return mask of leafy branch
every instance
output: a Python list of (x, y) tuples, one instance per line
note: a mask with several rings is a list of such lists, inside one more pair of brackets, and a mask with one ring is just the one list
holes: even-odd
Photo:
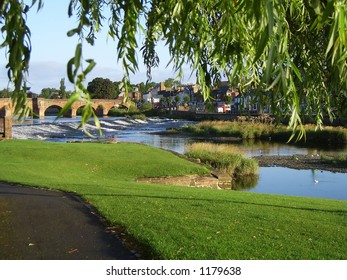
[[(79, 41), (74, 56), (68, 63), (68, 77), (76, 85), (76, 94), (69, 103), (70, 107), (74, 100), (82, 99), (87, 101), (91, 98), (83, 85), (86, 76), (93, 68), (95, 64), (93, 60), (84, 61), (81, 54), (83, 42), (93, 45), (99, 32), (107, 21), (108, 34), (115, 40), (116, 58), (122, 64), (124, 74), (123, 86), (127, 92), (130, 81), (129, 74), (138, 72), (138, 63), (137, 50), (141, 49), (149, 80), (152, 68), (159, 65), (159, 58), (155, 47), (162, 41), (166, 43), (174, 69), (181, 75), (183, 67), (187, 64), (191, 67), (192, 73), (197, 73), (197, 81), (200, 85), (205, 99), (209, 98), (211, 88), (223, 78), (227, 78), (231, 84), (241, 90), (251, 89), (257, 94), (260, 100), (271, 100), (271, 109), (278, 119), (288, 118), (293, 131), (301, 127), (300, 137), (305, 137), (302, 125), (304, 116), (313, 116), (318, 128), (322, 123), (324, 116), (334, 117), (334, 111), (341, 112), (347, 103), (347, 12), (347, 1), (343, 0), (265, 0), (261, 1), (245, 0), (236, 1), (226, 0), (137, 0), (133, 1), (113, 0), (70, 0), (68, 11), (69, 17), (76, 16), (78, 20), (77, 26), (68, 32), (68, 36), (79, 36)], [(31, 6), (25, 5), (23, 1), (2, 0), (0, 4), (0, 19), (1, 29), (4, 39), (0, 46), (8, 48), (7, 65), (9, 80), (13, 82), (15, 89), (14, 99), (16, 106), (16, 112), (28, 112), (24, 109), (26, 103), (25, 88), (31, 52), (30, 31), (26, 23), (27, 12), (36, 5), (41, 10), (44, 1), (33, 1)], [(87, 106), (81, 123), (87, 122), (87, 117), (94, 116), (91, 107)], [(142, 43), (138, 41), (138, 32), (143, 32), (144, 39)], [(86, 68), (81, 67), (87, 62)], [(268, 97), (262, 98), (265, 93)]]

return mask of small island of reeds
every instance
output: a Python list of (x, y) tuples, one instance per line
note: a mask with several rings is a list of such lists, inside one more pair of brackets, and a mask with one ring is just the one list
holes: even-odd
[[(283, 125), (267, 124), (256, 122), (252, 123), (248, 122), (228, 121), (203, 121), (197, 124), (185, 126), (179, 129), (182, 132), (188, 133), (196, 136), (207, 137), (232, 137), (242, 139), (251, 139), (268, 140), (280, 142), (287, 142), (291, 139), (289, 142), (297, 144), (310, 144), (343, 145), (347, 145), (347, 129), (340, 127), (324, 126), (326, 127), (318, 128), (313, 125), (304, 125), (305, 136), (298, 140), (297, 137), (291, 137), (294, 132)], [(297, 134), (298, 136), (299, 131), (298, 129)]]
[(257, 161), (253, 159), (245, 157), (239, 149), (235, 146), (223, 144), (203, 143), (194, 143), (186, 147), (187, 150), (186, 155), (191, 158), (199, 159), (201, 162), (209, 165), (216, 169), (223, 171), (227, 173), (234, 179), (240, 179), (245, 176), (254, 176), (258, 174), (259, 167)]

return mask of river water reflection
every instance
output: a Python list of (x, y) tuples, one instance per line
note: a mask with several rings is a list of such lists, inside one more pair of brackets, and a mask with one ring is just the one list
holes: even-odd
[(326, 171), (316, 170), (299, 170), (281, 167), (260, 167), (260, 173), (259, 180), (254, 188), (248, 191), (260, 193), (276, 194), (293, 195), (298, 196), (315, 197), (347, 200), (347, 174), (343, 173), (334, 173)]
[[(318, 170), (299, 170), (277, 167), (260, 167), (259, 179), (248, 182), (242, 182), (235, 186), (236, 189), (253, 192), (264, 193), (326, 198), (347, 200), (347, 174), (329, 172)], [(180, 127), (192, 123), (184, 120), (179, 120), (152, 118), (145, 121), (122, 118), (100, 118), (103, 134), (103, 136), (96, 139), (111, 139), (122, 142), (132, 142), (141, 143), (183, 154), (187, 145), (193, 142), (202, 141), (202, 139), (179, 136), (158, 135), (153, 133), (164, 131), (168, 128)], [(85, 135), (81, 129), (78, 129), (79, 119), (70, 119), (62, 118), (55, 122), (53, 117), (47, 117), (42, 120), (29, 120), (23, 124), (13, 126), (13, 137), (19, 139), (35, 139), (45, 141), (65, 142), (70, 141), (91, 141)], [(259, 142), (237, 142), (233, 145), (238, 145), (245, 153), (248, 157), (265, 155), (319, 154), (329, 152), (340, 152), (347, 153), (347, 147), (337, 149), (305, 148), (289, 145), (270, 142), (263, 143)], [(86, 128), (95, 135), (98, 135), (97, 130), (91, 122)]]

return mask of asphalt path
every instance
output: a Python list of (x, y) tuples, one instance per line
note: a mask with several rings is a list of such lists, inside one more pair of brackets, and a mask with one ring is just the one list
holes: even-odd
[(136, 259), (133, 253), (113, 234), (109, 233), (99, 217), (93, 213), (86, 205), (72, 195), (61, 192), (8, 184), (0, 182), (0, 259), (7, 260), (88, 260), (116, 259), (123, 260)]

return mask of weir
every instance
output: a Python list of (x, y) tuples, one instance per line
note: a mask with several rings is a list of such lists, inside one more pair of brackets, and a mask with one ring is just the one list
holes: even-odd
[[(0, 138), (12, 139), (12, 125), (13, 109), (14, 107), (11, 98), (0, 98)], [(27, 101), (27, 105), (33, 113), (34, 117), (43, 118), (45, 117), (45, 113), (48, 108), (53, 106), (55, 107), (64, 108), (68, 101), (68, 99), (55, 99), (33, 98), (32, 99), (28, 98)], [(94, 110), (102, 116), (106, 116), (111, 108), (116, 107), (123, 103), (123, 98), (116, 99), (91, 99), (91, 105)], [(81, 107), (85, 106), (88, 103), (85, 101), (77, 101), (72, 104), (65, 117), (69, 117), (74, 118), (77, 116), (77, 110)]]

